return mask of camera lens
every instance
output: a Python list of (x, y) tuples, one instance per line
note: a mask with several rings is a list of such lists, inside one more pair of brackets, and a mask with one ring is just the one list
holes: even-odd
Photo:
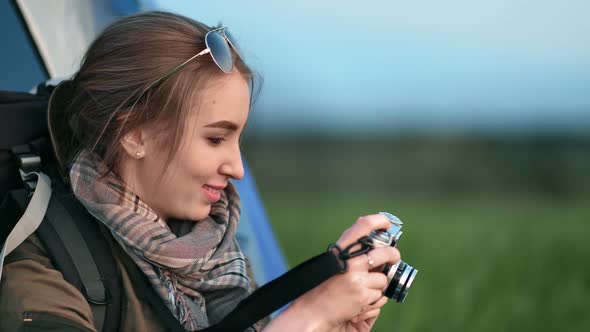
[(400, 260), (396, 265), (386, 265), (383, 271), (388, 277), (389, 284), (384, 294), (387, 297), (399, 303), (403, 303), (406, 296), (418, 271), (408, 264)]

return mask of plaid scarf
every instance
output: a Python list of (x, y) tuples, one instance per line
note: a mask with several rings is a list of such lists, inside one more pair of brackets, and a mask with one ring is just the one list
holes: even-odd
[[(95, 155), (83, 150), (78, 156), (70, 169), (70, 179), (74, 194), (92, 215), (109, 228), (115, 239), (132, 258), (147, 277), (156, 291), (181, 324), (188, 330), (202, 329), (218, 322), (230, 312), (239, 302), (250, 294), (251, 288), (247, 274), (245, 257), (238, 246), (235, 235), (240, 213), (238, 194), (232, 184), (228, 184), (219, 201), (213, 204), (209, 217), (197, 222), (172, 220), (166, 223), (135, 194), (113, 175), (100, 178), (106, 165)], [(171, 227), (177, 231), (172, 232)]]

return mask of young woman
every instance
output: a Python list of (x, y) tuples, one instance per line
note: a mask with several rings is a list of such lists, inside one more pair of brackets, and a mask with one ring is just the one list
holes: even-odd
[[(230, 180), (244, 177), (239, 140), (248, 118), (254, 81), (253, 73), (243, 61), (237, 44), (227, 28), (212, 28), (188, 18), (164, 12), (147, 12), (124, 18), (108, 27), (89, 47), (78, 73), (55, 91), (50, 104), (50, 118), (64, 120), (50, 122), (50, 129), (57, 157), (76, 197), (101, 225), (108, 229), (112, 252), (119, 263), (121, 256), (128, 255), (146, 277), (162, 300), (162, 308), (153, 308), (142, 301), (124, 265), (120, 263), (125, 302), (120, 326), (123, 331), (161, 331), (165, 327), (154, 314), (154, 310), (170, 310), (185, 329), (198, 330), (218, 322), (253, 291), (252, 279), (247, 272), (246, 259), (234, 239), (240, 212), (238, 195)], [(386, 300), (382, 293), (388, 283), (384, 274), (370, 271), (373, 266), (396, 262), (401, 258), (396, 248), (379, 248), (349, 260), (349, 271), (330, 279), (299, 298), (268, 324), (258, 323), (251, 329), (270, 331), (317, 331), (340, 330), (365, 331), (371, 328)], [(51, 263), (38, 239), (33, 235), (7, 258), (0, 286), (0, 331), (23, 328), (33, 313), (59, 327), (83, 331), (94, 330), (92, 311), (81, 293), (66, 281)], [(380, 214), (360, 217), (336, 242), (343, 248), (373, 230), (388, 228), (389, 220)]]

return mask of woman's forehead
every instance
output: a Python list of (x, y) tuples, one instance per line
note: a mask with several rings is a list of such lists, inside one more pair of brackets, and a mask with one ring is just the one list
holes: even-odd
[(199, 93), (195, 104), (196, 112), (194, 112), (196, 123), (202, 126), (207, 126), (215, 123), (219, 124), (224, 121), (223, 125), (227, 128), (230, 123), (241, 127), (246, 123), (250, 105), (250, 99), (248, 83), (241, 74), (231, 73), (215, 80), (205, 87), (205, 89)]

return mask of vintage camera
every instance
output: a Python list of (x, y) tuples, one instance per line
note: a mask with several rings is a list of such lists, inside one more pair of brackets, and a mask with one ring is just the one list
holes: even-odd
[[(401, 260), (394, 265), (386, 264), (383, 267), (383, 273), (387, 275), (389, 282), (388, 286), (384, 293), (385, 296), (399, 303), (403, 302), (409, 290), (418, 271), (413, 267)], [(386, 230), (372, 231), (369, 236), (372, 241), (373, 247), (391, 246), (395, 246), (402, 234), (401, 230), (403, 223), (398, 217), (386, 212), (380, 212), (380, 214), (387, 216), (391, 223), (390, 228)]]

